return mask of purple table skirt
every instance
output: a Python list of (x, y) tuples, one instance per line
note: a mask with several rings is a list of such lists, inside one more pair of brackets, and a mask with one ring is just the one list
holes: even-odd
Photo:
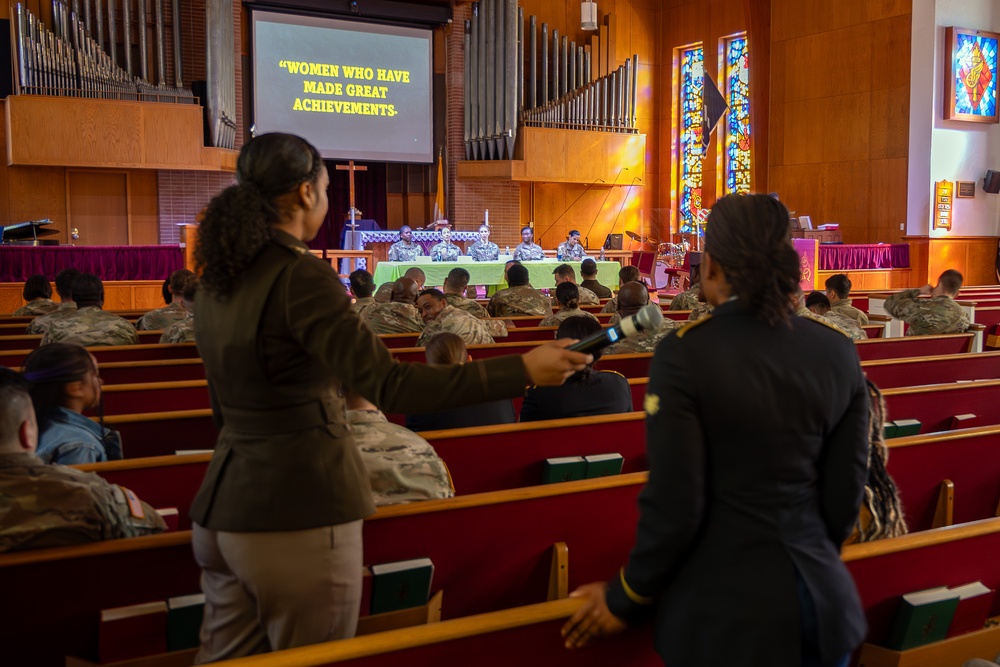
[(173, 271), (184, 268), (184, 254), (179, 245), (157, 245), (153, 246), (38, 246), (0, 246), (0, 282), (22, 282), (33, 274), (42, 274), (52, 281), (62, 269), (73, 267), (85, 273), (94, 273), (104, 281), (121, 280), (165, 280)]
[(909, 244), (861, 244), (837, 245), (821, 245), (819, 249), (820, 270), (896, 269), (901, 268), (909, 268)]

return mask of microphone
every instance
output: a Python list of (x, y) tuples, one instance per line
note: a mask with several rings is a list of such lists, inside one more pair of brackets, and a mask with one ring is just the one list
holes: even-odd
[(625, 204), (630, 194), (632, 188), (637, 181), (643, 181), (639, 176), (633, 178), (627, 190), (624, 198), (617, 214), (610, 233), (613, 233)]
[(595, 225), (611, 193), (612, 188), (617, 185), (618, 179), (623, 171), (627, 171), (628, 167), (622, 167), (619, 171), (607, 193), (591, 225), (587, 230), (586, 237), (588, 241), (585, 247), (589, 251), (589, 233)]
[(642, 331), (647, 331), (657, 329), (663, 324), (663, 313), (658, 304), (650, 304), (645, 306), (633, 315), (620, 320), (618, 324), (596, 333), (568, 347), (567, 349), (587, 354), (592, 353), (626, 338), (633, 336)]

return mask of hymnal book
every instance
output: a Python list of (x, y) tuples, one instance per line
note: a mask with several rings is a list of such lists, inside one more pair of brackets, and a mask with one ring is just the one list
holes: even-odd
[(158, 508), (155, 510), (164, 520), (167, 525), (166, 531), (169, 532), (179, 530), (179, 513), (178, 509), (174, 507), (168, 508)]
[(584, 459), (587, 465), (586, 470), (586, 478), (596, 478), (620, 474), (623, 466), (623, 457), (618, 453), (610, 453), (597, 455), (585, 456)]
[(986, 620), (989, 616), (992, 606), (995, 592), (981, 582), (977, 581), (966, 585), (949, 588), (951, 592), (958, 595), (959, 600), (947, 637), (951, 637), (983, 629)]
[(167, 651), (176, 651), (198, 647), (200, 643), (200, 630), (204, 613), (205, 594), (193, 594), (184, 596), (172, 597), (167, 600)]
[(887, 640), (887, 647), (899, 651), (905, 650), (944, 639), (948, 632), (951, 622), (959, 601), (958, 595), (944, 586), (903, 595), (898, 605), (895, 618)]
[(416, 559), (375, 565), (371, 566), (372, 578), (371, 602), (370, 613), (376, 614), (400, 610), (427, 604), (434, 568), (432, 561), (428, 558)]
[(896, 425), (892, 422), (885, 422), (883, 426), (883, 435), (886, 440), (896, 437)]
[(209, 454), (213, 454), (215, 450), (211, 449), (190, 449), (188, 450), (175, 450), (175, 455), (181, 456), (186, 455)]
[(543, 484), (585, 479), (587, 471), (587, 462), (583, 457), (577, 456), (550, 458), (545, 460), (542, 481)]
[(980, 425), (981, 421), (976, 414), (966, 413), (968, 414), (954, 415), (952, 418), (950, 430), (952, 430), (975, 427)]
[(103, 664), (137, 658), (166, 652), (167, 603), (160, 601), (102, 610), (99, 634), (99, 662)]
[(915, 419), (904, 419), (902, 420), (896, 420), (892, 423), (895, 425), (895, 433), (893, 437), (905, 437), (919, 434), (923, 423)]

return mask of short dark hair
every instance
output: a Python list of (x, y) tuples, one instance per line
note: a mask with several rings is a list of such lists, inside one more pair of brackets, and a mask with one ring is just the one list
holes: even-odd
[(8, 368), (0, 367), (0, 442), (4, 442), (15, 437), (20, 426), (27, 418), (31, 403), (28, 391), (28, 384), (20, 374)]
[(584, 276), (596, 276), (598, 272), (597, 263), (593, 259), (587, 258), (581, 264), (581, 274)]
[(25, 301), (30, 301), (41, 298), (50, 298), (52, 294), (51, 286), (46, 276), (40, 274), (36, 274), (30, 276), (25, 282), (22, 294)]
[(200, 282), (196, 277), (187, 281), (184, 287), (182, 295), (183, 300), (190, 302), (194, 302), (199, 286)]
[(556, 288), (555, 292), (557, 301), (562, 305), (569, 309), (577, 308), (579, 304), (579, 289), (575, 283), (567, 281), (559, 284)]
[(456, 267), (450, 271), (446, 278), (445, 283), (446, 286), (454, 289), (465, 289), (468, 285), (469, 281), (471, 277), (469, 272), (465, 268)]
[[(565, 319), (559, 326), (556, 333), (556, 339), (566, 338), (579, 339), (581, 340), (599, 331), (603, 328), (601, 324), (593, 318), (584, 316), (573, 316)], [(601, 355), (600, 351), (592, 352), (595, 362), (599, 359)]]
[(440, 301), (445, 299), (445, 295), (442, 291), (435, 288), (430, 288), (419, 291), (418, 298), (424, 296), (430, 296), (436, 300)]
[(851, 291), (852, 283), (846, 274), (840, 273), (829, 277), (825, 282), (825, 289), (834, 292), (839, 299), (844, 299), (848, 297)]
[(161, 287), (161, 292), (163, 299), (164, 303), (169, 304), (173, 303), (173, 295), (170, 289), (170, 279), (168, 278), (164, 280), (164, 281)]
[(349, 274), (349, 280), (352, 294), (357, 298), (366, 298), (371, 296), (375, 289), (375, 283), (372, 274), (363, 269), (358, 269)]
[(520, 264), (517, 264), (510, 267), (507, 274), (508, 286), (521, 286), (529, 284), (529, 273), (527, 268)]
[(418, 276), (420, 282), (426, 281), (426, 276), (423, 270), (419, 268), (415, 267), (411, 267), (404, 273), (404, 277), (410, 278), (414, 280), (414, 281), (418, 281)]
[(573, 229), (568, 232), (567, 236), (579, 236), (580, 234), (581, 233), (577, 230)]
[(531, 226), (524, 226), (526, 227), (522, 227), (520, 231), (521, 231), (522, 235), (525, 230), (527, 230), (532, 231), (532, 235), (533, 234), (533, 230)]
[(56, 290), (60, 297), (63, 301), (72, 300), (72, 286), (73, 282), (80, 273), (78, 269), (72, 268), (68, 268), (59, 272), (56, 276), (55, 280)]
[(571, 265), (563, 263), (565, 264), (561, 264), (554, 269), (553, 274), (554, 275), (565, 278), (575, 281), (576, 277), (575, 271)]
[(943, 272), (938, 279), (938, 284), (942, 286), (947, 293), (952, 296), (958, 293), (963, 284), (963, 276), (958, 270), (950, 269)]
[(72, 292), (74, 301), (81, 307), (90, 306), (103, 306), (104, 298), (104, 291), (103, 284), (100, 278), (94, 274), (88, 273), (82, 273), (74, 279), (72, 286)]
[(640, 282), (641, 276), (639, 269), (635, 266), (629, 265), (622, 267), (619, 271), (619, 284), (623, 285), (629, 282)]
[(191, 271), (187, 269), (180, 269), (172, 273), (169, 278), (169, 287), (172, 294), (177, 295), (182, 295), (187, 282), (193, 279), (196, 279), (196, 275)]
[(831, 304), (828, 297), (823, 292), (817, 291), (813, 291), (805, 298), (805, 307), (810, 308), (815, 305), (820, 305), (827, 309), (831, 308)]

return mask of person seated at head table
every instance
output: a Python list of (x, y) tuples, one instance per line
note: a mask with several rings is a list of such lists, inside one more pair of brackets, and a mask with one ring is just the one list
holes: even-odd
[(476, 345), (491, 344), (495, 342), (485, 321), (478, 319), (466, 311), (449, 305), (442, 291), (435, 289), (427, 289), (420, 292), (416, 304), (424, 323), (424, 329), (416, 343), (418, 347), (425, 346), (434, 335), (444, 332), (454, 333), (460, 337), (466, 345)]
[[(940, 275), (937, 285), (933, 287), (928, 284), (918, 289), (908, 289), (892, 295), (885, 300), (884, 308), (890, 315), (909, 324), (906, 335), (924, 335), (958, 333), (966, 332), (971, 324), (968, 313), (953, 300), (963, 285), (962, 273), (949, 268)], [(930, 296), (930, 299), (919, 299), (921, 295)]]
[(399, 230), (399, 234), (400, 240), (390, 246), (388, 253), (388, 261), (399, 262), (410, 262), (414, 261), (416, 257), (425, 255), (423, 249), (420, 244), (412, 242), (412, 228), (408, 225), (402, 225)]
[(349, 281), (354, 301), (352, 305), (353, 310), (359, 314), (369, 306), (377, 302), (373, 296), (375, 288), (374, 278), (369, 272), (363, 269), (358, 269), (349, 274)]
[(490, 229), (488, 225), (484, 224), (479, 227), (479, 239), (468, 248), (467, 254), (475, 261), (497, 261), (499, 254), (499, 247), (494, 243), (489, 240), (490, 234)]
[(593, 259), (587, 258), (581, 264), (581, 274), (583, 279), (580, 286), (588, 289), (596, 294), (600, 298), (611, 298), (613, 294), (610, 288), (606, 287), (597, 280), (598, 272), (597, 264)]
[(832, 309), (838, 313), (854, 320), (860, 326), (869, 325), (869, 319), (867, 314), (851, 305), (850, 294), (852, 283), (846, 274), (840, 273), (832, 276), (825, 281), (825, 293), (831, 304)]
[(77, 276), (73, 281), (72, 294), (77, 305), (77, 309), (60, 318), (49, 323), (40, 344), (44, 346), (56, 342), (75, 343), (85, 347), (130, 345), (139, 343), (137, 332), (131, 323), (117, 315), (102, 310), (104, 299), (104, 290), (102, 281), (96, 275), (83, 273)]
[[(553, 272), (556, 286), (565, 282), (576, 284), (576, 278), (575, 271), (571, 265), (567, 264), (560, 264)], [(579, 303), (589, 305), (599, 305), (600, 301), (598, 297), (594, 292), (587, 288), (579, 286)]]
[[(637, 267), (630, 265), (622, 267), (619, 271), (619, 289), (627, 283), (632, 282), (642, 283), (641, 276)], [(603, 313), (617, 313), (617, 296), (614, 296), (605, 304), (601, 311)]]
[[(632, 408), (631, 392), (627, 379), (621, 374), (611, 371), (594, 371), (592, 365), (576, 373), (558, 388), (540, 387), (531, 387), (526, 392), (520, 415), (521, 422), (622, 413), (630, 412)], [(594, 318), (576, 316), (568, 318), (560, 324), (555, 338), (584, 339), (602, 329), (601, 324)], [(594, 355), (595, 363), (602, 355), (598, 350)]]
[(536, 261), (545, 259), (544, 250), (538, 245), (533, 242), (533, 231), (530, 226), (522, 227), (521, 234), (522, 242), (515, 248), (512, 257), (514, 260), (527, 261)]
[(805, 306), (809, 311), (833, 324), (853, 340), (860, 340), (867, 339), (867, 335), (861, 327), (852, 319), (836, 312), (831, 309), (830, 303), (825, 294), (814, 290), (805, 298)]
[(528, 269), (519, 263), (510, 266), (507, 271), (508, 288), (497, 292), (491, 299), (487, 307), (487, 312), (493, 317), (507, 317), (521, 315), (539, 315), (546, 316), (552, 314), (551, 301), (539, 291), (531, 287), (528, 281)]
[(455, 244), (451, 242), (451, 229), (447, 227), (443, 227), (440, 232), (442, 240), (431, 248), (430, 254), (433, 261), (437, 262), (446, 261), (459, 261), (462, 253), (461, 248)]
[(25, 282), (22, 292), (22, 296), (27, 303), (14, 311), (12, 316), (19, 317), (45, 315), (58, 309), (59, 305), (51, 299), (52, 289), (48, 279), (44, 275), (36, 274), (29, 277)]
[(381, 506), (423, 500), (454, 497), (454, 490), (447, 467), (430, 444), (418, 435), (400, 425), (389, 422), (383, 413), (371, 402), (348, 389), (345, 398), (347, 422), (351, 428), (351, 434), (368, 474), (375, 506)]
[(160, 338), (159, 343), (164, 344), (170, 344), (195, 342), (194, 319), (194, 311), (196, 295), (199, 287), (199, 280), (195, 277), (185, 284), (181, 297), (181, 302), (185, 310), (185, 317), (166, 328)]
[[(472, 406), (431, 412), (406, 414), (405, 427), (414, 431), (425, 431), (513, 423), (517, 422), (512, 401), (508, 399), (502, 399)], [(459, 365), (472, 360), (468, 353), (464, 341), (456, 334), (445, 332), (436, 335), (428, 341), (425, 350), (425, 359), (430, 366)]]
[(22, 372), (27, 382), (39, 431), (37, 454), (44, 462), (67, 465), (123, 459), (121, 435), (82, 415), (84, 411), (99, 407), (101, 400), (101, 381), (96, 360), (88, 351), (79, 345), (55, 343), (35, 349), (25, 360)]
[(0, 552), (71, 545), (158, 533), (167, 528), (164, 520), (150, 505), (141, 501), (128, 489), (110, 484), (96, 474), (45, 462), (36, 454), (38, 428), (26, 381), (12, 370), (0, 367)]
[(166, 306), (146, 313), (136, 323), (136, 330), (165, 330), (172, 324), (184, 318), (187, 314), (182, 303), (184, 288), (189, 281), (198, 279), (192, 271), (185, 269), (180, 269), (172, 273), (169, 278), (169, 287), (172, 299)]
[[(680, 327), (682, 323), (665, 317), (660, 327), (655, 330), (646, 330), (640, 331), (634, 335), (620, 340), (604, 350), (604, 355), (652, 352), (663, 337)], [(618, 309), (616, 316), (612, 317), (611, 325), (616, 324), (623, 319), (633, 315), (647, 304), (648, 292), (645, 284), (634, 282), (624, 284), (617, 296)]]
[[(426, 277), (424, 271), (417, 267), (411, 267), (404, 273), (403, 277), (413, 280), (417, 284), (418, 291), (424, 288)], [(374, 301), (382, 303), (388, 303), (391, 299), (394, 282), (386, 282), (379, 287), (374, 296)]]
[(56, 290), (61, 302), (57, 309), (45, 315), (36, 317), (26, 328), (26, 334), (43, 334), (52, 322), (66, 316), (78, 308), (72, 297), (72, 283), (80, 273), (76, 268), (69, 268), (61, 271), (57, 274), (55, 280)]
[(580, 261), (587, 258), (586, 252), (584, 248), (580, 243), (580, 232), (577, 230), (572, 230), (568, 233), (566, 241), (557, 246), (557, 258), (561, 261), (575, 260)]
[(576, 284), (567, 281), (557, 285), (555, 292), (555, 298), (560, 307), (558, 311), (553, 314), (542, 319), (539, 324), (540, 327), (558, 326), (568, 318), (580, 316), (589, 318), (599, 323), (598, 318), (593, 314), (579, 308), (579, 288)]
[(389, 303), (373, 303), (357, 315), (377, 334), (383, 334), (417, 332), (422, 332), (424, 328), (423, 321), (418, 310), (415, 305), (418, 294), (417, 283), (412, 279), (404, 277), (394, 282)]

